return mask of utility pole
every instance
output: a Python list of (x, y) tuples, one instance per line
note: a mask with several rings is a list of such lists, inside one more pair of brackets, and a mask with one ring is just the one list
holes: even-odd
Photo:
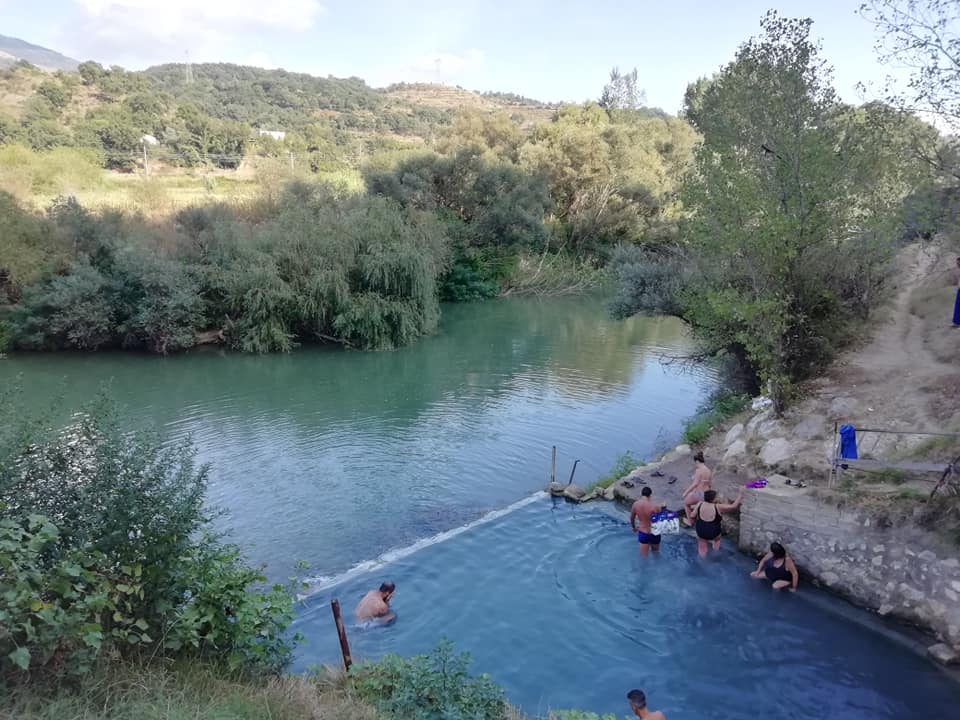
[(288, 154), (289, 156), (289, 164), (291, 173), (294, 172), (295, 168), (294, 154), (291, 150)]
[(147, 148), (147, 142), (142, 139), (143, 164), (144, 168), (144, 175), (147, 176), (149, 175), (149, 166)]

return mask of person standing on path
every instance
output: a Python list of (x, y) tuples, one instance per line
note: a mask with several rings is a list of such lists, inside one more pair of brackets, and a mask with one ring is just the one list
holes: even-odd
[(641, 499), (633, 503), (631, 510), (630, 521), (632, 530), (637, 533), (642, 557), (649, 555), (651, 546), (654, 551), (659, 551), (661, 539), (660, 535), (652, 533), (652, 524), (651, 516), (660, 509), (652, 502), (652, 491), (650, 487), (644, 487), (641, 492)]
[(955, 328), (960, 327), (960, 256), (956, 260), (957, 269), (956, 274), (956, 280), (957, 290), (953, 315), (953, 325)]
[(629, 702), (634, 715), (641, 720), (666, 720), (666, 717), (662, 711), (652, 711), (647, 708), (647, 703), (645, 694), (642, 690), (634, 689), (627, 694), (627, 698)]
[(705, 462), (703, 451), (699, 451), (693, 456), (695, 467), (691, 484), (683, 494), (682, 500), (688, 527), (693, 521), (692, 509), (698, 502), (702, 501), (706, 492), (712, 489), (712, 472)]

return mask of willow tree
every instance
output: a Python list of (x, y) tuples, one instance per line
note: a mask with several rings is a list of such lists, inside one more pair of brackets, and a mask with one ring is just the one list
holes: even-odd
[[(661, 300), (690, 322), (709, 353), (732, 350), (753, 369), (759, 381), (781, 407), (788, 397), (793, 382), (824, 362), (844, 337), (849, 322), (873, 305), (892, 251), (894, 213), (910, 182), (891, 183), (885, 180), (899, 161), (882, 152), (889, 126), (897, 117), (868, 108), (857, 111), (838, 102), (830, 83), (831, 74), (810, 37), (811, 20), (782, 18), (771, 11), (762, 21), (763, 34), (741, 45), (734, 61), (688, 94), (687, 116), (704, 137), (696, 155), (696, 170), (683, 188), (683, 203), (692, 215), (684, 227), (679, 283), (671, 276), (671, 291)], [(653, 275), (634, 285), (640, 296), (662, 291)], [(637, 297), (631, 307), (649, 308), (649, 298)]]

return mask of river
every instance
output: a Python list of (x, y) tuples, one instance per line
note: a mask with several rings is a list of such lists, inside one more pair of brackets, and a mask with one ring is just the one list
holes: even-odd
[(362, 353), (330, 348), (305, 348), (286, 355), (253, 356), (202, 350), (166, 358), (127, 353), (68, 354), (13, 354), (0, 361), (0, 382), (20, 376), (27, 400), (41, 408), (60, 395), (64, 411), (74, 411), (105, 385), (131, 426), (159, 425), (171, 439), (193, 438), (201, 461), (211, 464), (210, 502), (228, 512), (220, 521), (256, 563), (266, 563), (270, 577), (285, 578), (296, 560), (308, 562), (313, 578), (329, 577), (417, 540), (464, 524), (526, 496), (546, 485), (551, 445), (558, 446), (558, 474), (567, 479), (574, 459), (581, 459), (575, 479), (585, 485), (608, 470), (622, 451), (647, 456), (677, 441), (682, 425), (716, 382), (709, 369), (663, 364), (662, 358), (691, 350), (683, 324), (668, 318), (607, 319), (601, 301), (579, 299), (509, 300), (447, 306), (438, 333), (394, 352)]

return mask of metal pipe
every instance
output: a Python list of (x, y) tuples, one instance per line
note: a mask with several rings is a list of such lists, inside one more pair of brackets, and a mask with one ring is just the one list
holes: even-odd
[(331, 604), (332, 612), (334, 617), (345, 668), (348, 672), (352, 664), (352, 658), (344, 626), (342, 621), (340, 605), (338, 599), (332, 599)]
[(556, 464), (557, 450), (555, 445), (553, 445), (551, 453), (551, 458), (550, 481), (552, 485), (556, 480)]
[(580, 461), (579, 459), (576, 459), (573, 464), (568, 482), (568, 486), (573, 483), (574, 476), (577, 466)]
[(912, 431), (903, 431), (887, 430), (855, 427), (856, 432), (861, 433), (865, 433), (867, 432), (889, 434), (908, 435), (940, 436), (945, 437), (960, 437), (960, 433), (954, 432), (934, 432)]

